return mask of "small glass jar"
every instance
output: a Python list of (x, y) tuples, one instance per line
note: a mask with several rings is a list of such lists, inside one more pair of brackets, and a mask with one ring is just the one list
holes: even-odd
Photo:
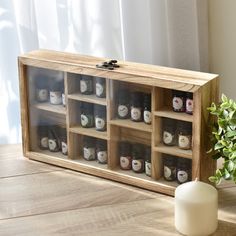
[(48, 86), (47, 82), (45, 78), (37, 77), (36, 80), (36, 100), (39, 102), (47, 102), (48, 100)]
[(132, 166), (131, 148), (131, 144), (126, 141), (122, 141), (119, 146), (120, 152), (120, 168), (124, 170), (131, 170)]
[(176, 180), (176, 158), (170, 155), (163, 155), (163, 159), (164, 173), (164, 179), (168, 181), (172, 181)]
[(94, 126), (94, 119), (93, 104), (89, 103), (81, 103), (81, 107), (80, 105), (81, 111), (81, 117), (80, 122), (82, 127), (87, 128), (95, 127)]
[(106, 79), (104, 78), (99, 77), (95, 77), (95, 81), (96, 95), (97, 97), (104, 98), (106, 97)]
[(95, 126), (97, 131), (106, 131), (106, 107), (101, 105), (95, 105), (94, 108), (95, 122)]
[(177, 125), (178, 143), (178, 148), (186, 150), (191, 149), (192, 139), (192, 124), (190, 122), (178, 121)]
[(143, 145), (139, 144), (133, 144), (132, 149), (132, 159), (133, 157), (132, 164), (132, 170), (137, 173), (141, 173), (144, 172), (144, 152)]
[(142, 112), (143, 104), (142, 106), (143, 102), (143, 94), (140, 92), (133, 92), (131, 95), (131, 120), (137, 122), (143, 121), (142, 120)]
[(190, 159), (182, 158), (178, 158), (177, 165), (177, 179), (178, 183), (182, 184), (183, 183), (187, 182), (191, 180), (191, 161)]
[(58, 132), (59, 131), (58, 126), (54, 125), (52, 126), (50, 126), (48, 132), (48, 143), (49, 151), (54, 152), (58, 152), (60, 149), (60, 143), (59, 139)]
[(63, 81), (57, 81), (56, 79), (52, 79), (50, 83), (50, 92), (49, 90), (50, 98), (50, 103), (54, 105), (58, 105), (62, 104), (62, 95)]
[(175, 131), (176, 133), (176, 123), (173, 119), (165, 118), (163, 120), (163, 132), (162, 139), (164, 144), (170, 146), (172, 146), (176, 144)]
[(62, 127), (61, 126), (60, 132), (61, 148), (61, 150), (63, 155), (68, 155), (67, 139), (67, 133), (66, 128)]
[(118, 118), (122, 119), (126, 119), (130, 117), (130, 111), (129, 98), (129, 94), (128, 90), (123, 89), (125, 90), (119, 90), (118, 93), (118, 99), (117, 110), (117, 114)]
[(185, 111), (185, 107), (186, 95), (184, 92), (175, 90), (172, 90), (172, 102), (173, 110), (176, 112), (183, 112)]
[(192, 115), (193, 113), (193, 94), (188, 92), (187, 94), (186, 92), (186, 113)]
[(80, 90), (81, 94), (88, 95), (94, 94), (93, 93), (93, 78), (91, 76), (85, 75), (81, 75), (80, 84)]
[(146, 147), (145, 150), (145, 173), (147, 176), (151, 176), (151, 147)]
[(48, 125), (45, 123), (41, 122), (38, 127), (38, 138), (39, 148), (43, 150), (44, 150), (48, 149)]
[(107, 141), (105, 140), (99, 140), (99, 138), (96, 142), (96, 154), (98, 162), (98, 163), (103, 164), (107, 164)]
[(91, 137), (85, 136), (83, 139), (83, 158), (88, 161), (91, 161), (96, 159), (95, 148), (95, 139)]
[(144, 94), (144, 98), (143, 111), (143, 119), (145, 123), (150, 125), (152, 120), (151, 107), (151, 94)]

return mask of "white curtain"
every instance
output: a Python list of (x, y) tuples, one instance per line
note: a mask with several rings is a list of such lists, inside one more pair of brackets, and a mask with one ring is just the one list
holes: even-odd
[(16, 143), (21, 141), (20, 125), (19, 98), (17, 68), (17, 56), (22, 53), (41, 48), (71, 52), (139, 62), (187, 69), (208, 71), (208, 42), (207, 1), (202, 0), (86, 0), (0, 0), (0, 7), (0, 132), (0, 143)]

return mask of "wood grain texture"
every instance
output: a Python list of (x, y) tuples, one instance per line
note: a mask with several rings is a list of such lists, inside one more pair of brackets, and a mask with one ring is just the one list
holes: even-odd
[[(67, 170), (60, 170), (48, 173), (31, 174), (0, 179), (0, 235), (7, 236), (29, 236), (33, 235), (40, 236), (42, 235), (47, 236), (60, 235), (64, 236), (79, 235), (97, 235), (106, 236), (115, 235), (119, 236), (142, 235), (181, 236), (174, 228), (174, 198), (121, 184)], [(217, 230), (212, 236), (236, 236), (236, 186), (233, 187), (223, 186), (219, 189), (219, 225)], [(38, 163), (22, 157), (20, 145), (9, 145), (5, 146), (0, 146), (0, 158), (1, 162), (22, 158), (23, 162), (31, 163), (31, 168), (38, 168)], [(13, 167), (5, 163), (5, 168), (9, 170)]]

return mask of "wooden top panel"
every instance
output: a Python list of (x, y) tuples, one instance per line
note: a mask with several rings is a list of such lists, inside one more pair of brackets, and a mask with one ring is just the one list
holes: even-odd
[(116, 80), (124, 81), (154, 86), (159, 86), (165, 88), (194, 92), (211, 80), (217, 77), (219, 75), (200, 72), (178, 69), (167, 67), (162, 67), (154, 65), (142, 64), (123, 61), (117, 61), (120, 67), (112, 71), (96, 68), (96, 64), (109, 60), (110, 59), (75, 54), (69, 53), (45, 50), (40, 50), (34, 51), (19, 57), (20, 61), (24, 64), (33, 66), (37, 66), (71, 72), (73, 73), (90, 74)]

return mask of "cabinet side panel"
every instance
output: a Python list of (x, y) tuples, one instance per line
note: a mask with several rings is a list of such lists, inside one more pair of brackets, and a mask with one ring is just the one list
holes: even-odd
[(209, 182), (208, 178), (214, 174), (216, 169), (217, 162), (211, 158), (211, 154), (206, 153), (211, 147), (210, 139), (211, 129), (210, 124), (212, 124), (212, 121), (213, 117), (209, 116), (209, 112), (207, 109), (211, 104), (213, 102), (218, 103), (219, 99), (219, 79), (217, 78), (208, 83), (207, 85), (202, 88), (202, 113), (201, 120), (202, 118), (201, 137), (201, 153), (200, 174), (200, 179), (206, 182)]
[(28, 100), (28, 96), (27, 77), (27, 68), (18, 58), (19, 81), (20, 95), (21, 119), (22, 133), (22, 144), (24, 156), (26, 156), (26, 154), (29, 150), (30, 149), (29, 138), (29, 117)]

